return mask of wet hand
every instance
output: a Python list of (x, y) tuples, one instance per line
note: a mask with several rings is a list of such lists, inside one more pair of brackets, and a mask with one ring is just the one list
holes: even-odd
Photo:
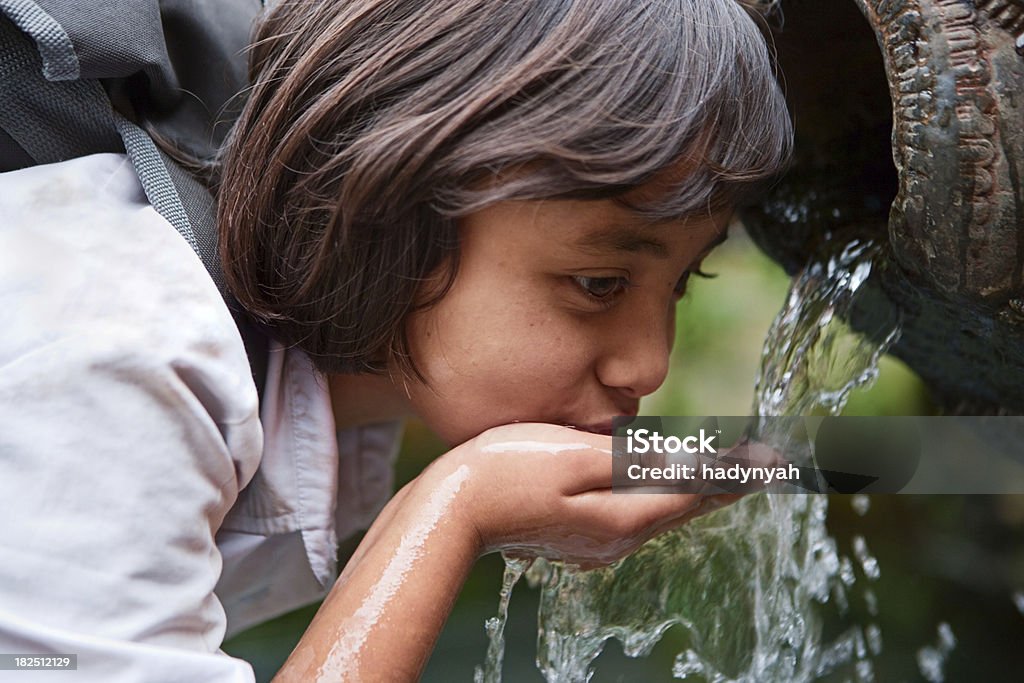
[(707, 495), (684, 493), (612, 493), (612, 437), (546, 424), (516, 424), (494, 428), (455, 448), (426, 469), (414, 485), (426, 486), (458, 468), (469, 468), (452, 523), (477, 536), (481, 553), (503, 550), (518, 554), (541, 556), (590, 567), (610, 563), (632, 552), (651, 537), (739, 499), (738, 495)]

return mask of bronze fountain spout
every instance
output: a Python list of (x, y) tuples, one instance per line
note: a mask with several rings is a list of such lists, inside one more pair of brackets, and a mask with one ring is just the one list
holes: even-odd
[(764, 204), (745, 212), (747, 227), (759, 246), (793, 273), (826, 241), (857, 235), (883, 243), (885, 253), (851, 324), (869, 331), (873, 316), (899, 314), (904, 332), (891, 352), (909, 364), (927, 383), (945, 410), (967, 413), (1024, 413), (1024, 0), (786, 0), (780, 4), (784, 18), (771, 29), (797, 132), (794, 166)]

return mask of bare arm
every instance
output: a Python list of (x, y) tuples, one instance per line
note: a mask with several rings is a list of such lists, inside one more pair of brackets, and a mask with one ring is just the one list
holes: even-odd
[(457, 473), (437, 482), (441, 488), (428, 490), (426, 479), (418, 479), (406, 487), (381, 513), (289, 659), (275, 678), (275, 683), (298, 682), (414, 680), (425, 665), (439, 633), (480, 550), (476, 534), (452, 522), (451, 506), (455, 503), (459, 482)]
[[(384, 508), (274, 683), (414, 680), (421, 672), (470, 568), (481, 553), (501, 548), (513, 548), (588, 565), (603, 564), (629, 553), (652, 535), (727, 502), (728, 498), (691, 495), (612, 495), (611, 490), (610, 438), (547, 425), (518, 425), (492, 430), (443, 456), (403, 490)], [(547, 450), (537, 444), (550, 443)]]

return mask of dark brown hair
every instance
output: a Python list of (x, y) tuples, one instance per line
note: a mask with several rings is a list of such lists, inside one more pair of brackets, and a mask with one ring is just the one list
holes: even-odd
[[(380, 372), (392, 361), (404, 371), (416, 371), (408, 354), (404, 320), (416, 307), (432, 305), (446, 292), (457, 268), (457, 219), (499, 200), (549, 198), (620, 198), (698, 154), (698, 167), (651, 203), (631, 208), (653, 218), (678, 218), (732, 205), (783, 166), (790, 151), (790, 123), (764, 42), (752, 19), (736, 0), (281, 0), (258, 25), (252, 49), (248, 100), (223, 153), (218, 219), (224, 272), (237, 299), (285, 342), (306, 350), (322, 372)], [(422, 284), (444, 264), (446, 281), (425, 301)]]

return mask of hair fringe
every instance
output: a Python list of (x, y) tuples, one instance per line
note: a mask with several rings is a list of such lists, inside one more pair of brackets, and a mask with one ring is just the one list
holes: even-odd
[[(408, 376), (418, 376), (404, 331), (408, 314), (436, 302), (452, 283), (457, 267), (458, 219), (500, 200), (574, 198), (627, 200), (633, 190), (670, 178), (665, 193), (632, 208), (654, 219), (693, 215), (742, 202), (783, 170), (791, 153), (792, 130), (772, 60), (748, 6), (773, 9), (775, 2), (727, 0), (529, 0), (495, 3), (488, 0), (281, 0), (259, 24), (250, 52), (251, 89), (222, 155), (218, 215), (225, 277), (240, 303), (271, 326), (284, 342), (302, 347), (323, 372), (382, 372), (391, 362)], [(440, 276), (439, 295), (423, 299), (423, 284)]]

